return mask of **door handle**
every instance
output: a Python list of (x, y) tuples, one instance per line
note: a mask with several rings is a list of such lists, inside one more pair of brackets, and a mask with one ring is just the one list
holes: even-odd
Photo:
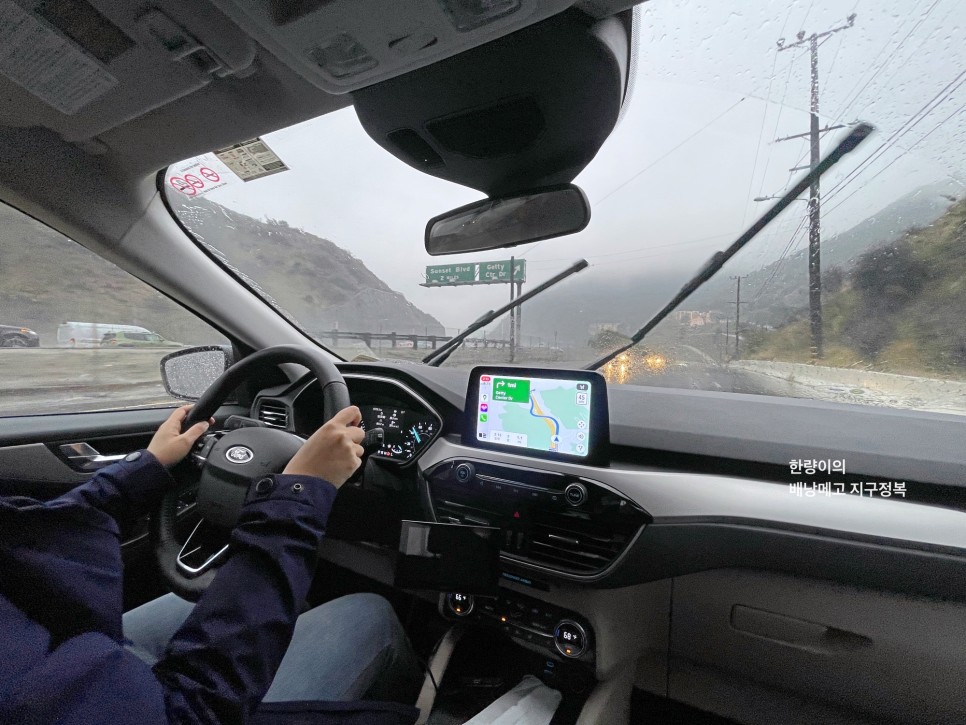
[(76, 470), (87, 472), (97, 470), (111, 464), (122, 460), (127, 454), (101, 455), (91, 445), (85, 442), (60, 445), (60, 451), (67, 459), (70, 466)]

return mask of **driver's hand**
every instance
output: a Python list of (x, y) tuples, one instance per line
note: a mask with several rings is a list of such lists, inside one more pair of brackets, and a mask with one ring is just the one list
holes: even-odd
[(366, 433), (358, 426), (361, 421), (361, 412), (357, 406), (349, 406), (335, 415), (309, 438), (287, 465), (283, 473), (306, 475), (322, 478), (338, 488), (360, 467), (364, 450), (361, 445)]
[(213, 418), (206, 422), (200, 422), (194, 425), (186, 432), (181, 432), (182, 425), (193, 405), (184, 405), (174, 411), (165, 422), (161, 425), (149, 444), (147, 450), (155, 456), (160, 463), (166, 467), (170, 467), (180, 462), (189, 452), (194, 444), (208, 429), (215, 422)]

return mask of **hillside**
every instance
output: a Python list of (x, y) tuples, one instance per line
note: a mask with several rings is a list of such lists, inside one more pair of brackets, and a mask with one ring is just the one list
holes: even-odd
[(380, 331), (415, 332), (419, 334), (445, 334), (441, 323), (412, 304), (373, 273), (357, 258), (331, 241), (290, 226), (284, 221), (269, 219), (261, 221), (206, 200), (184, 198), (177, 209), (179, 216), (200, 241), (272, 295), (281, 308), (293, 314), (307, 331), (338, 329), (352, 331)]
[[(839, 366), (853, 366), (894, 373), (956, 378), (966, 377), (966, 240), (966, 199), (950, 207), (944, 215), (927, 227), (911, 230), (891, 244), (862, 253), (846, 272), (840, 289), (826, 296), (823, 307), (827, 364)], [(798, 319), (775, 330), (749, 333), (748, 357), (808, 363), (808, 324), (805, 311), (801, 310)]]
[(68, 320), (139, 325), (158, 332), (169, 339), (190, 343), (223, 342), (221, 336), (185, 312), (182, 308), (148, 286), (79, 245), (6, 205), (0, 205), (0, 323), (25, 325), (39, 332), (43, 346), (55, 346), (57, 325)]
[[(55, 344), (57, 325), (67, 320), (136, 324), (158, 332), (167, 338), (188, 343), (212, 342), (220, 336), (162, 295), (96, 255), (5, 205), (0, 205), (0, 324), (23, 324), (38, 331), (45, 346)], [(274, 291), (282, 308), (291, 310), (309, 331), (327, 329), (338, 323), (343, 331), (352, 328), (348, 321), (369, 325), (363, 329), (376, 330), (380, 320), (387, 330), (443, 332), (440, 323), (391, 289), (349, 253), (329, 241), (276, 222), (259, 221), (208, 202), (191, 201), (191, 223), (229, 259), (249, 258), (251, 267), (240, 270)], [(312, 277), (312, 295), (297, 298), (284, 280), (291, 274)]]
[[(948, 183), (938, 183), (917, 190), (895, 201), (846, 231), (822, 239), (822, 271), (834, 285), (842, 270), (850, 268), (859, 255), (870, 249), (888, 244), (900, 238), (908, 229), (930, 225), (950, 207), (948, 195), (956, 189)], [(803, 248), (785, 258), (742, 276), (742, 288), (754, 294), (754, 303), (743, 310), (749, 322), (768, 325), (782, 325), (808, 303), (807, 244), (803, 236)], [(725, 276), (711, 281), (687, 303), (690, 308), (733, 311), (734, 283)]]

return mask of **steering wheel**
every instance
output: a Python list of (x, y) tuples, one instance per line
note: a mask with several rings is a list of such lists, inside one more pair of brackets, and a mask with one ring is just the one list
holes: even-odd
[[(212, 537), (211, 524), (229, 529), (236, 523), (250, 484), (263, 476), (281, 472), (303, 443), (303, 439), (287, 431), (275, 428), (251, 427), (229, 431), (208, 447), (202, 465), (198, 487), (197, 505), (202, 517), (183, 546), (175, 539), (175, 527), (180, 490), (176, 488), (166, 494), (151, 518), (151, 539), (162, 576), (171, 591), (188, 601), (196, 601), (215, 577), (218, 567), (228, 550), (227, 542), (219, 546), (220, 538)], [(260, 368), (285, 363), (296, 363), (307, 367), (320, 383), (323, 397), (323, 423), (350, 404), (348, 390), (342, 375), (331, 360), (321, 350), (293, 345), (280, 345), (260, 350), (232, 365), (203, 394), (184, 421), (183, 431), (198, 422), (208, 420), (242, 381)]]

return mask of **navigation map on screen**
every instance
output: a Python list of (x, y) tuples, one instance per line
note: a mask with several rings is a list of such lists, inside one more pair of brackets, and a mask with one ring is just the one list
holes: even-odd
[(585, 457), (591, 445), (591, 383), (585, 381), (529, 377), (512, 377), (482, 374), (479, 378), (479, 391), (476, 434), (478, 440), (492, 443)]

